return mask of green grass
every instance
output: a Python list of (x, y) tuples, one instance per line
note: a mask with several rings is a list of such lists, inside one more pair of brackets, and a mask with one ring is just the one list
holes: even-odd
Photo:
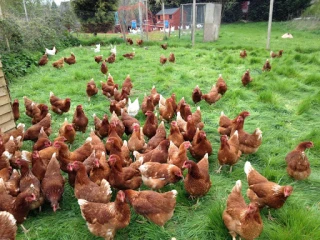
[[(115, 81), (121, 85), (127, 74), (131, 76), (134, 86), (131, 98), (139, 97), (140, 104), (144, 95), (149, 93), (152, 86), (156, 85), (157, 89), (164, 97), (168, 97), (174, 92), (179, 100), (184, 96), (194, 112), (196, 107), (191, 100), (191, 92), (197, 84), (203, 92), (208, 92), (221, 72), (228, 85), (228, 91), (215, 105), (209, 105), (203, 101), (198, 104), (201, 108), (206, 131), (213, 147), (213, 155), (209, 158), (212, 187), (207, 195), (198, 202), (189, 199), (181, 182), (165, 187), (164, 192), (176, 188), (178, 192), (176, 209), (173, 218), (162, 228), (154, 225), (132, 211), (130, 226), (117, 233), (116, 239), (187, 239), (231, 239), (221, 219), (228, 195), (237, 180), (241, 179), (243, 183), (242, 193), (245, 195), (247, 184), (243, 168), (245, 161), (250, 161), (254, 167), (269, 179), (282, 185), (287, 184), (294, 186), (294, 192), (281, 209), (272, 211), (275, 222), (267, 220), (267, 209), (261, 212), (264, 224), (264, 230), (258, 239), (320, 239), (320, 202), (319, 198), (320, 186), (320, 168), (319, 157), (320, 139), (319, 122), (320, 100), (319, 89), (320, 35), (308, 30), (298, 30), (290, 23), (274, 23), (272, 27), (271, 44), (272, 51), (285, 50), (282, 58), (271, 59), (272, 70), (268, 72), (261, 72), (263, 64), (269, 56), (269, 51), (265, 50), (267, 23), (237, 24), (222, 25), (219, 40), (212, 43), (203, 43), (201, 34), (197, 34), (196, 45), (192, 48), (190, 42), (190, 35), (183, 35), (180, 40), (175, 32), (167, 41), (169, 50), (163, 50), (159, 45), (165, 41), (147, 42), (148, 49), (134, 45), (136, 56), (133, 60), (123, 59), (122, 54), (132, 51), (132, 46), (117, 44), (117, 62), (107, 65)], [(40, 68), (34, 73), (22, 78), (14, 79), (9, 85), (12, 99), (18, 98), (21, 103), (20, 111), (22, 115), (18, 122), (26, 123), (28, 128), (32, 121), (24, 114), (23, 99), (24, 95), (39, 103), (49, 103), (49, 92), (53, 91), (60, 98), (71, 97), (71, 111), (61, 116), (52, 113), (53, 132), (50, 138), (56, 137), (60, 126), (66, 117), (70, 122), (77, 104), (82, 104), (89, 119), (89, 128), (93, 126), (93, 113), (100, 117), (105, 113), (109, 114), (109, 103), (100, 92), (88, 102), (85, 91), (86, 83), (93, 77), (100, 89), (100, 81), (106, 81), (100, 70), (100, 66), (93, 61), (95, 54), (89, 47), (75, 47), (61, 51), (55, 56), (51, 56), (48, 65)], [(47, 203), (41, 213), (32, 211), (23, 225), (30, 230), (25, 236), (19, 227), (17, 239), (69, 239), (99, 239), (89, 232), (82, 217), (71, 187), (67, 184), (60, 209), (54, 214)], [(244, 109), (251, 113), (245, 124), (245, 130), (252, 133), (257, 126), (263, 131), (263, 143), (255, 154), (241, 156), (240, 160), (233, 168), (233, 173), (229, 173), (229, 167), (224, 167), (219, 175), (214, 170), (218, 169), (217, 154), (220, 144), (217, 128), (221, 110), (232, 119)], [(299, 142), (306, 140), (314, 141), (315, 147), (306, 151), (310, 161), (312, 172), (309, 178), (303, 181), (295, 181), (287, 175), (284, 158)], [(68, 55), (74, 51), (78, 63), (58, 70), (51, 66), (52, 61)], [(176, 63), (161, 66), (159, 62), (160, 55), (169, 56), (169, 52), (175, 52)], [(254, 81), (245, 88), (241, 83), (241, 75), (249, 68)], [(86, 134), (78, 133), (72, 150), (81, 145), (89, 134), (88, 130)], [(119, 38), (120, 34), (104, 35), (96, 39), (105, 39)], [(249, 56), (245, 59), (240, 59), (238, 52), (245, 48)], [(280, 35), (289, 31), (295, 38), (283, 40)], [(82, 40), (92, 44), (98, 43), (86, 35), (81, 35)], [(105, 56), (109, 55), (108, 45), (103, 45), (100, 52)], [(155, 41), (163, 38), (162, 34), (148, 36)], [(138, 113), (138, 119), (144, 124), (144, 114)], [(30, 150), (31, 143), (25, 142), (23, 149)]]

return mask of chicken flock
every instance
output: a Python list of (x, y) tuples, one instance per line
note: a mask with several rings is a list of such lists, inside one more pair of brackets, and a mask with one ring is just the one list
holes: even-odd
[[(24, 107), (19, 107), (19, 100), (15, 99), (12, 106), (15, 121), (19, 120), (22, 111), (30, 117), (32, 125), (26, 129), (24, 123), (19, 123), (16, 129), (0, 135), (0, 228), (7, 227), (0, 234), (0, 239), (15, 239), (18, 223), (26, 231), (22, 225), (30, 210), (40, 208), (47, 201), (54, 211), (58, 211), (66, 182), (72, 186), (82, 215), (91, 233), (106, 239), (113, 239), (117, 231), (129, 225), (131, 214), (130, 205), (136, 213), (163, 227), (173, 216), (176, 204), (177, 191), (160, 192), (164, 186), (183, 181), (184, 188), (190, 197), (198, 199), (208, 193), (212, 185), (209, 170), (209, 157), (214, 151), (206, 133), (201, 111), (199, 105), (194, 113), (184, 98), (177, 102), (175, 93), (166, 98), (159, 93), (155, 86), (144, 97), (140, 106), (138, 98), (132, 101), (130, 95), (134, 86), (129, 74), (121, 85), (115, 82), (106, 65), (116, 62), (116, 50), (113, 46), (110, 56), (104, 60), (102, 55), (95, 56), (93, 60), (101, 65), (100, 70), (106, 77), (106, 81), (101, 81), (101, 93), (110, 101), (109, 114), (105, 113), (101, 117), (93, 113), (94, 126), (88, 126), (89, 120), (82, 105), (77, 105), (71, 122), (61, 117), (60, 129), (51, 129), (51, 114), (62, 115), (70, 110), (72, 99), (49, 93), (48, 103), (37, 103), (28, 96), (23, 97)], [(244, 168), (249, 187), (247, 193), (250, 203), (246, 203), (241, 193), (242, 183), (238, 180), (228, 196), (226, 207), (222, 215), (223, 221), (233, 239), (238, 235), (245, 239), (253, 239), (259, 236), (264, 227), (259, 211), (265, 206), (276, 209), (281, 208), (293, 191), (292, 186), (282, 186), (270, 181), (253, 168), (250, 162), (246, 162)], [(232, 120), (222, 112), (219, 120), (220, 148), (216, 149), (219, 167), (215, 172), (220, 173), (224, 165), (230, 165), (230, 173), (242, 154), (251, 154), (257, 152), (262, 143), (262, 131), (257, 127), (253, 133), (249, 133), (244, 130), (244, 122), (251, 114), (247, 111), (242, 111)], [(313, 147), (313, 142), (302, 142), (286, 156), (288, 174), (293, 178), (299, 180), (305, 179), (311, 174), (310, 165), (304, 150)], [(218, 102), (228, 89), (226, 82), (220, 74), (209, 92), (204, 94), (197, 85), (190, 94), (195, 105), (203, 99), (210, 105)], [(92, 78), (86, 85), (86, 94), (88, 101), (100, 91)], [(53, 63), (53, 67), (62, 68), (64, 63), (75, 64), (77, 60), (72, 52), (70, 57), (64, 57)], [(79, 133), (89, 134), (80, 147), (71, 152), (70, 148)], [(247, 69), (241, 80), (244, 86), (253, 81)], [(23, 150), (23, 142), (28, 140), (34, 143), (31, 152)], [(147, 117), (144, 126), (135, 117), (140, 111)], [(41, 66), (47, 64), (49, 51), (38, 61)], [(263, 67), (263, 71), (270, 71), (271, 67), (268, 59)], [(132, 60), (136, 53), (129, 53), (122, 56)], [(245, 58), (248, 53), (244, 50), (240, 52), (240, 58)], [(175, 55), (171, 53), (168, 60), (175, 63)], [(139, 191), (142, 184), (151, 190)], [(162, 55), (159, 60), (162, 65), (167, 61)], [(54, 131), (58, 136), (54, 139), (48, 138)], [(168, 134), (165, 123), (171, 125)], [(161, 44), (165, 51), (169, 44)], [(275, 57), (282, 57), (282, 49)], [(132, 40), (128, 38), (126, 43), (133, 44)], [(144, 44), (142, 40), (136, 43), (140, 46)], [(115, 201), (110, 201), (115, 192)], [(122, 139), (125, 134), (128, 140)]]

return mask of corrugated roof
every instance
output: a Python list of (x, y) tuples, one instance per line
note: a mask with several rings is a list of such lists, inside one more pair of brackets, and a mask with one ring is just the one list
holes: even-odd
[[(169, 14), (170, 15), (175, 13), (179, 8), (172, 8), (168, 9), (164, 9), (164, 13), (165, 15)], [(162, 10), (160, 11), (155, 15), (162, 15), (163, 14)]]

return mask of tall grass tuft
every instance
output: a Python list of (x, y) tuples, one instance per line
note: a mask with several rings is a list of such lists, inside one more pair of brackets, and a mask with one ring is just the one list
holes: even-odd
[(267, 91), (263, 91), (259, 94), (258, 99), (262, 102), (267, 103), (271, 103), (273, 104), (277, 102), (276, 99), (276, 97), (272, 91), (266, 90)]
[(320, 76), (320, 74), (316, 73), (313, 73), (309, 75), (304, 79), (304, 83), (310, 85), (320, 86), (320, 80), (319, 82)]
[(311, 99), (309, 98), (307, 99), (305, 99), (301, 101), (297, 107), (297, 114), (300, 115), (307, 112), (311, 107)]

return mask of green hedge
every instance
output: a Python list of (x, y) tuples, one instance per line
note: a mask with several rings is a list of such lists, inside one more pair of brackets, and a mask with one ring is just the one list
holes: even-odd
[[(311, 0), (275, 0), (273, 8), (273, 21), (285, 21), (293, 19), (291, 18), (299, 17), (304, 10), (310, 5)], [(254, 1), (250, 1), (248, 18), (252, 21), (267, 21), (269, 16), (270, 1), (260, 0), (256, 0)]]

